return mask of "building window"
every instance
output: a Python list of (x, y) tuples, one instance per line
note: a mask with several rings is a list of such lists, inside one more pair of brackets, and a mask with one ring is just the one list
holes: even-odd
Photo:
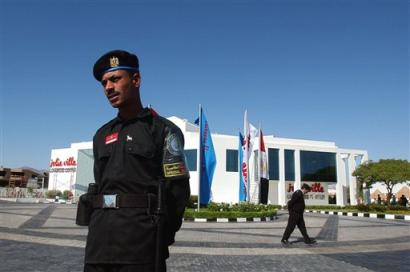
[(294, 150), (285, 150), (284, 157), (285, 155), (285, 180), (288, 181), (295, 181), (295, 171)]
[(332, 182), (337, 182), (336, 171), (336, 153), (325, 152), (305, 151), (300, 151), (301, 176), (301, 180), (304, 181)]
[(268, 156), (269, 174), (269, 179), (272, 180), (279, 180), (279, 149), (268, 148)]
[(227, 149), (226, 152), (226, 172), (238, 172), (238, 150), (231, 150)]
[(184, 150), (185, 155), (187, 162), (187, 164), (189, 171), (197, 171), (197, 149), (186, 149), (188, 150)]

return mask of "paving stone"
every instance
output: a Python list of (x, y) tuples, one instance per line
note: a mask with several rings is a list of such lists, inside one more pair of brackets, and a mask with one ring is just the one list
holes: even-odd
[[(309, 235), (318, 239), (318, 244), (314, 246), (297, 243), (286, 248), (282, 247), (280, 241), (287, 222), (288, 215), (284, 212), (280, 212), (277, 220), (269, 222), (213, 223), (184, 222), (181, 231), (177, 233), (176, 242), (170, 249), (171, 256), (168, 260), (168, 271), (174, 272), (195, 271), (232, 271), (236, 272), (293, 271), (360, 271), (406, 271), (410, 265), (410, 222), (372, 218), (352, 217), (312, 213), (304, 214)], [(77, 206), (73, 205), (10, 203), (0, 202), (0, 271), (39, 271), (43, 272), (70, 271), (82, 271), (87, 228), (75, 226), (74, 220)], [(291, 237), (292, 241), (303, 237), (296, 228)]]

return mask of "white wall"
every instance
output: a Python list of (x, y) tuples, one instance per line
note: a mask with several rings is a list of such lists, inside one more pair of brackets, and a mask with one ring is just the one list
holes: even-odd
[[(70, 148), (65, 148), (63, 149), (54, 149), (51, 151), (51, 155), (49, 178), (48, 190), (59, 190), (62, 192), (66, 190), (72, 190), (76, 180), (76, 165), (66, 165), (65, 163), (69, 158), (73, 158), (77, 162), (77, 150)], [(61, 162), (61, 166), (52, 166), (51, 162), (56, 162), (57, 160)]]

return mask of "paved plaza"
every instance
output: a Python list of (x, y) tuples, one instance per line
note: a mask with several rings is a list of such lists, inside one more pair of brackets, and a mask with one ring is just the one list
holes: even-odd
[[(357, 271), (408, 271), (410, 267), (410, 222), (406, 221), (306, 213), (305, 218), (309, 234), (317, 239), (318, 244), (311, 247), (299, 241), (286, 248), (281, 246), (280, 241), (288, 216), (284, 212), (279, 214), (278, 219), (271, 222), (223, 223), (204, 223), (184, 222), (182, 229), (177, 236), (177, 242), (170, 248), (171, 256), (168, 260), (168, 271), (176, 272), (191, 271), (233, 271), (237, 272), (288, 271), (330, 271), (334, 272)], [(87, 228), (75, 226), (74, 220), (77, 206), (61, 204), (24, 204), (0, 202), (0, 271), (82, 271), (83, 257)], [(290, 240), (301, 238), (300, 232), (296, 229)]]

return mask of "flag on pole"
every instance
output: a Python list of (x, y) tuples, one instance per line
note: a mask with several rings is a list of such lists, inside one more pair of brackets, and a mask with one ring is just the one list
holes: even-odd
[(243, 155), (245, 147), (245, 143), (243, 135), (239, 132), (239, 144), (238, 148), (239, 176), (239, 201), (246, 201), (246, 195), (247, 197), (245, 182), (245, 178), (247, 172), (246, 165), (247, 164), (244, 165), (243, 159)]
[(200, 118), (199, 116), (200, 124), (200, 170), (199, 203), (205, 205), (209, 203), (211, 199), (211, 192), (212, 180), (214, 172), (216, 165), (216, 158), (210, 130), (209, 125), (203, 112), (202, 107), (200, 107)]
[(264, 142), (262, 130), (260, 128), (259, 133), (259, 161), (260, 165), (259, 169), (260, 187), (260, 203), (265, 204), (267, 204), (268, 200), (269, 183), (268, 168), (268, 164), (267, 155)]
[(244, 181), (247, 194), (246, 198), (248, 202), (250, 199), (250, 191), (249, 160), (253, 150), (253, 144), (258, 131), (253, 125), (248, 122), (247, 114), (247, 110), (246, 109), (244, 116), (244, 126), (245, 146), (243, 152), (243, 169), (246, 169), (243, 174), (244, 176)]
[(260, 129), (259, 137), (260, 141), (259, 140), (260, 146), (259, 148), (260, 152), (260, 178), (266, 179), (270, 179), (268, 177), (268, 166), (267, 155), (264, 142), (262, 130)]

